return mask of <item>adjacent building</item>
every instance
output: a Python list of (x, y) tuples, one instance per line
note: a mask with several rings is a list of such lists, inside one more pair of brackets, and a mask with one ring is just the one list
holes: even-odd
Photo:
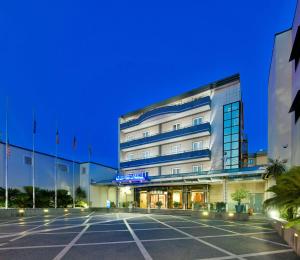
[(141, 208), (156, 207), (158, 201), (162, 202), (161, 208), (178, 208), (191, 209), (196, 202), (200, 204), (224, 201), (228, 203), (229, 207), (233, 208), (230, 194), (239, 187), (243, 187), (251, 192), (250, 207), (256, 208), (259, 212), (264, 198), (265, 184), (261, 177), (264, 168), (258, 167), (256, 163), (251, 167), (247, 167), (248, 162), (247, 151), (247, 140), (245, 139), (244, 128), (243, 106), (240, 82), (240, 76), (237, 74), (192, 90), (182, 94), (121, 116), (119, 120), (119, 178), (115, 181), (121, 186), (131, 186), (133, 198)]
[[(114, 179), (117, 172), (115, 168), (92, 162), (82, 162), (74, 161), (59, 157), (56, 157), (50, 154), (35, 151), (35, 161), (34, 165), (35, 171), (35, 186), (43, 189), (54, 190), (55, 188), (55, 168), (56, 166), (57, 185), (57, 189), (63, 189), (68, 191), (71, 196), (73, 193), (73, 170), (74, 172), (74, 183), (75, 189), (79, 186), (86, 191), (88, 203), (92, 207), (97, 207), (104, 206), (105, 201), (101, 204), (98, 199), (104, 196), (100, 194), (95, 195), (94, 188), (89, 184), (96, 182), (103, 182)], [(8, 188), (14, 188), (21, 189), (25, 186), (32, 186), (32, 179), (33, 155), (32, 150), (22, 147), (10, 144), (9, 146), (8, 165), (8, 169), (7, 173), (8, 179)], [(0, 187), (5, 187), (6, 159), (6, 144), (0, 141)]]
[(300, 71), (299, 67), (300, 51), (300, 4), (297, 3), (293, 24), (291, 28), (285, 31), (276, 34), (275, 37), (269, 77), (268, 96), (268, 156), (271, 158), (284, 160), (289, 167), (295, 165), (300, 165), (300, 83)]

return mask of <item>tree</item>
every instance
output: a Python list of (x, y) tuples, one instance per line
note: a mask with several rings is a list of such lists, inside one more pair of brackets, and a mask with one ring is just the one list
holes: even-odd
[(75, 198), (76, 198), (75, 202), (76, 206), (81, 207), (83, 207), (87, 205), (86, 200), (86, 193), (80, 186), (78, 187), (77, 188), (75, 192)]
[(274, 208), (278, 209), (287, 213), (287, 220), (295, 222), (300, 221), (300, 218), (295, 217), (297, 209), (300, 207), (300, 166), (294, 167), (284, 174), (278, 177), (275, 185), (267, 190), (274, 193), (274, 197), (269, 199), (264, 202), (264, 205), (266, 209)]
[(242, 200), (248, 198), (249, 194), (249, 191), (246, 190), (242, 188), (239, 189), (235, 191), (235, 192), (231, 194), (232, 200), (237, 201), (238, 203), (238, 205), (240, 205)]
[(268, 165), (265, 172), (263, 177), (264, 179), (268, 179), (271, 175), (272, 176), (276, 179), (277, 182), (278, 177), (282, 175), (286, 170), (285, 168), (284, 161), (279, 159), (273, 159), (269, 158), (268, 161)]

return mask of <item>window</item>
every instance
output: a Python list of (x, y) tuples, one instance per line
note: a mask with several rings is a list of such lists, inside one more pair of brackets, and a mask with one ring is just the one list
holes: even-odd
[(145, 159), (150, 157), (150, 151), (144, 151), (143, 154), (143, 158)]
[(193, 121), (193, 126), (199, 125), (202, 124), (203, 118), (201, 117), (196, 117), (198, 118), (194, 118)]
[(179, 174), (180, 172), (180, 168), (172, 168), (172, 174)]
[(81, 172), (82, 174), (86, 174), (86, 167), (82, 167)]
[(180, 145), (174, 145), (171, 147), (171, 151), (174, 155), (175, 154), (179, 153), (180, 149)]
[(230, 104), (224, 105), (223, 110), (223, 119), (224, 121), (223, 126), (224, 128), (223, 135), (224, 145), (223, 143), (224, 156), (223, 160), (225, 169), (238, 168), (239, 166), (239, 161), (240, 139), (240, 102), (235, 102)]
[(295, 114), (294, 119), (295, 117), (295, 125), (300, 117), (300, 91), (299, 89), (294, 99), (291, 107), (289, 111), (289, 113), (294, 112)]
[(198, 150), (202, 150), (203, 148), (203, 141), (196, 141), (198, 142), (194, 142), (193, 141), (192, 146), (193, 151)]
[(134, 154), (132, 153), (128, 154), (127, 155), (127, 159), (128, 161), (132, 161), (134, 158)]
[(194, 165), (193, 168), (193, 172), (196, 173), (202, 172), (203, 168), (203, 165)]
[(180, 129), (180, 124), (178, 123), (173, 125), (173, 129), (174, 131)]
[(29, 156), (24, 156), (24, 163), (27, 165), (32, 165), (32, 158)]
[(143, 131), (143, 138), (148, 137), (149, 137), (150, 133), (149, 131), (145, 131), (144, 133)]
[(126, 141), (130, 141), (134, 140), (134, 137), (132, 136), (127, 136), (126, 139)]
[(62, 172), (68, 172), (68, 166), (64, 164), (57, 164), (57, 169)]
[(252, 159), (248, 159), (248, 163), (249, 165), (253, 165), (254, 164), (254, 160)]

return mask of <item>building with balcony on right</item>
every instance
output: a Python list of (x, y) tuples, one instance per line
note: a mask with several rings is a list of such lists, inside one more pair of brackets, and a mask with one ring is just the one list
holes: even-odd
[(285, 161), (288, 167), (298, 165), (300, 165), (300, 68), (299, 64), (300, 54), (300, 5), (298, 1), (292, 27), (285, 31), (276, 34), (275, 37), (271, 64), (270, 68), (268, 92), (268, 157), (275, 159), (280, 159)]

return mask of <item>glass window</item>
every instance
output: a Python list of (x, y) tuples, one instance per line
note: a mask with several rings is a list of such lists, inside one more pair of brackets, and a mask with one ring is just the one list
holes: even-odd
[(192, 144), (192, 148), (194, 151), (197, 150), (202, 150), (203, 148), (203, 141), (199, 141), (197, 142), (193, 142)]
[(227, 158), (231, 157), (231, 151), (230, 150), (228, 151), (224, 151), (224, 157), (228, 157)]
[(226, 128), (227, 127), (231, 127), (231, 120), (227, 120), (225, 121), (224, 122), (224, 127)]
[(143, 131), (143, 136), (144, 138), (149, 136), (150, 135), (149, 131), (145, 131), (144, 133)]
[(236, 169), (240, 167), (237, 165), (233, 165), (232, 164), (231, 169)]
[(239, 155), (239, 151), (237, 150), (232, 150), (231, 153), (232, 158), (233, 157), (237, 157)]
[(254, 160), (252, 159), (248, 159), (248, 163), (249, 165), (253, 165), (254, 164)]
[(232, 126), (236, 126), (239, 125), (239, 118), (234, 118), (236, 119), (232, 119)]
[(198, 125), (199, 125), (203, 122), (203, 118), (201, 117), (196, 117), (198, 118), (194, 118), (193, 121), (193, 126)]
[(232, 149), (238, 149), (239, 147), (239, 142), (232, 142)]
[(232, 137), (232, 141), (239, 141), (239, 135), (237, 134), (233, 134)]
[(231, 113), (225, 113), (224, 116), (224, 120), (232, 119), (231, 118)]
[(239, 110), (236, 110), (232, 112), (232, 118), (238, 118), (239, 116)]
[(225, 143), (224, 146), (224, 150), (230, 150), (231, 148), (231, 143)]
[(171, 151), (174, 155), (175, 154), (179, 153), (180, 149), (180, 146), (178, 145), (174, 145), (173, 147), (172, 145)]
[(236, 103), (232, 103), (232, 110), (238, 110), (239, 108), (239, 102), (234, 102)]
[(234, 126), (233, 128), (232, 126), (232, 134), (236, 134), (239, 133), (239, 127), (238, 126)]
[(194, 165), (193, 168), (193, 172), (196, 173), (201, 172), (203, 168), (203, 165)]
[(127, 155), (127, 160), (129, 161), (133, 160), (134, 156), (134, 155), (135, 154), (131, 153)]
[(174, 124), (173, 126), (173, 130), (177, 130), (180, 129), (180, 124)]
[(231, 164), (238, 164), (239, 160), (238, 161), (238, 157), (233, 157), (231, 160)]
[(230, 135), (231, 133), (231, 128), (225, 128), (224, 131), (224, 135)]
[(224, 112), (231, 112), (231, 104), (227, 104), (229, 105), (225, 105), (224, 108)]
[(229, 135), (225, 136), (224, 137), (224, 143), (226, 143), (231, 142), (231, 136)]
[(143, 154), (143, 158), (145, 159), (150, 157), (150, 152), (148, 151), (144, 151)]
[(180, 172), (180, 168), (172, 168), (172, 174), (179, 174)]
[(226, 169), (230, 169), (232, 167), (229, 165), (225, 165), (224, 169), (225, 168)]

